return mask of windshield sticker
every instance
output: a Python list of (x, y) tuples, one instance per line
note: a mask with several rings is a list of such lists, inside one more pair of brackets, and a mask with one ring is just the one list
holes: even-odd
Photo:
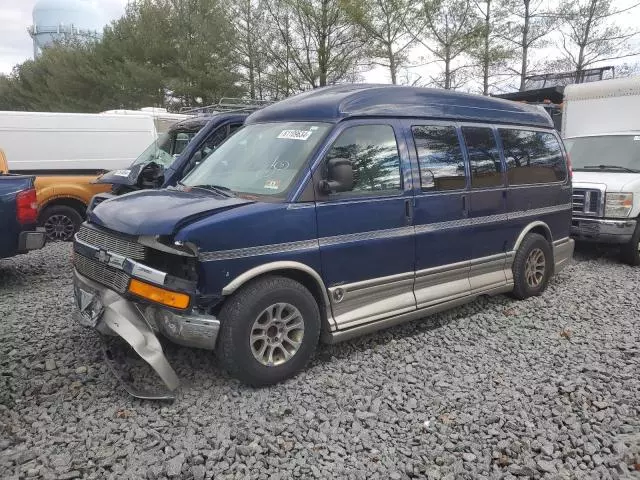
[(633, 140), (636, 141), (640, 141), (640, 136), (634, 136)]
[(115, 176), (128, 177), (130, 173), (130, 170), (116, 170), (114, 173)]
[(267, 180), (264, 185), (264, 188), (267, 189), (274, 190), (278, 190), (280, 186), (280, 181), (278, 180)]
[(318, 129), (318, 126), (311, 126), (310, 129), (312, 131), (314, 131)]
[(289, 139), (306, 141), (310, 137), (312, 133), (311, 131), (303, 130), (283, 130), (278, 136), (277, 138), (282, 139)]

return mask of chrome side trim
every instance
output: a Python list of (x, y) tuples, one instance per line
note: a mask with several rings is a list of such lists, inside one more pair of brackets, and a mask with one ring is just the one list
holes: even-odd
[(311, 240), (307, 240), (277, 244), (263, 245), (229, 250), (201, 252), (198, 257), (202, 261), (217, 261), (264, 255), (318, 249), (318, 239)]
[(282, 270), (297, 270), (305, 273), (311, 276), (316, 283), (323, 296), (325, 312), (330, 329), (336, 329), (336, 323), (332, 313), (330, 301), (327, 292), (328, 291), (320, 275), (313, 269), (307, 265), (299, 262), (289, 261), (277, 261), (258, 266), (243, 273), (238, 276), (225, 286), (222, 290), (222, 295), (227, 296), (232, 294), (239, 288), (247, 282), (256, 277), (271, 272)]
[(415, 310), (416, 306), (413, 290), (414, 282), (414, 272), (408, 272), (344, 285), (329, 287), (329, 296), (331, 300), (331, 305), (336, 323), (339, 328), (347, 328), (351, 325), (355, 325), (365, 321), (370, 321), (405, 312)]
[(468, 295), (471, 288), (469, 278), (470, 262), (466, 261), (449, 265), (430, 268), (415, 272), (414, 294), (415, 294), (417, 308), (422, 308), (431, 306), (438, 303), (450, 301), (460, 297)]
[(542, 215), (561, 212), (572, 209), (572, 203), (567, 203), (565, 204), (552, 206), (539, 208), (521, 211), (511, 212), (507, 214), (508, 219), (519, 218)]
[(450, 229), (477, 225), (495, 223), (503, 221), (507, 221), (507, 214), (496, 214), (498, 215), (493, 215), (481, 217), (465, 218), (451, 221), (428, 224), (416, 225), (415, 230), (416, 234)]
[(517, 238), (512, 251), (516, 252), (524, 239), (524, 238), (530, 231), (539, 226), (544, 228), (548, 234), (549, 238), (553, 239), (549, 226), (545, 222), (539, 221), (535, 221), (528, 224), (521, 232)]
[(568, 237), (553, 242), (554, 266), (554, 274), (560, 271), (569, 264), (571, 259), (572, 259), (575, 245), (575, 241)]
[[(415, 320), (459, 306), (466, 304), (476, 299), (481, 294), (471, 294), (462, 297), (392, 317), (358, 326), (344, 330), (331, 332), (323, 332), (323, 342), (332, 344), (344, 341), (374, 332), (380, 330)], [(495, 295), (508, 292), (513, 288), (509, 285), (492, 289), (482, 293), (489, 295)]]
[(364, 232), (326, 237), (321, 237), (319, 240), (320, 247), (353, 242), (371, 240), (401, 237), (415, 234), (413, 226), (404, 227), (396, 228)]

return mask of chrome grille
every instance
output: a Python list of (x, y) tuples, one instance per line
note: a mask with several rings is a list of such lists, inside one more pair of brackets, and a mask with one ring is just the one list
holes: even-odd
[(99, 262), (90, 259), (76, 253), (74, 256), (74, 266), (80, 274), (92, 280), (102, 284), (120, 293), (126, 293), (130, 278), (126, 273), (107, 266)]
[(120, 237), (83, 225), (78, 232), (77, 236), (79, 240), (100, 249), (105, 250), (136, 260), (144, 260), (146, 257), (146, 247), (133, 241)]
[(596, 216), (601, 215), (600, 210), (602, 191), (595, 189), (589, 189), (573, 188), (572, 209), (573, 213), (579, 216)]

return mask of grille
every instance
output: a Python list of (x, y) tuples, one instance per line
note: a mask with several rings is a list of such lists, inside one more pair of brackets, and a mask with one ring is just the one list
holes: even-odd
[(80, 229), (77, 235), (78, 239), (95, 247), (115, 253), (132, 259), (143, 260), (146, 258), (146, 247), (138, 243), (92, 228), (83, 225)]
[(74, 266), (80, 274), (88, 278), (104, 285), (120, 293), (126, 293), (128, 286), (130, 277), (123, 272), (112, 268), (83, 256), (76, 253), (74, 256)]
[(572, 208), (573, 213), (582, 216), (598, 216), (600, 208), (602, 192), (600, 190), (590, 189), (573, 189)]

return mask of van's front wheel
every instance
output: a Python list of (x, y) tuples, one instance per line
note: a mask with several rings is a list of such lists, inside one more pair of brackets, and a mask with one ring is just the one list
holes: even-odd
[(300, 283), (285, 277), (267, 276), (252, 282), (244, 287), (227, 300), (220, 312), (221, 328), (217, 354), (223, 368), (233, 376), (248, 384), (255, 386), (270, 385), (286, 379), (303, 369), (313, 355), (318, 342), (321, 324), (320, 315), (317, 303), (312, 294)]
[(515, 255), (513, 266), (513, 273), (514, 283), (513, 296), (518, 299), (524, 299), (533, 296), (539, 295), (545, 290), (553, 270), (553, 264), (554, 260), (552, 248), (546, 238), (541, 235), (534, 233), (528, 233), (523, 240), (518, 250)]

